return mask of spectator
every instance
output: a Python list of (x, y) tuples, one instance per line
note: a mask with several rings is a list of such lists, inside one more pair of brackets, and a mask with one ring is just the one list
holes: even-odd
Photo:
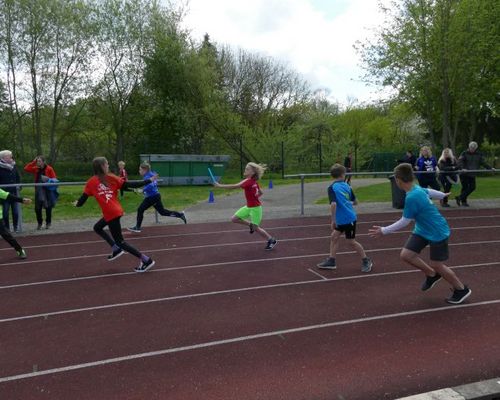
[[(119, 161), (118, 163), (118, 167), (119, 171), (118, 176), (125, 182), (129, 181), (128, 180), (128, 174), (126, 170), (125, 169), (126, 163), (123, 161)], [(124, 194), (124, 189), (122, 188), (124, 187), (120, 188), (120, 197), (123, 198)]]
[[(345, 157), (344, 162), (344, 166), (346, 169), (346, 173), (348, 173), (352, 172), (352, 152), (349, 152), (347, 156)], [(350, 185), (351, 179), (351, 175), (347, 175), (345, 178), (345, 182)]]
[[(453, 154), (452, 150), (449, 148), (445, 148), (442, 153), (438, 161), (438, 167), (440, 171), (439, 179), (443, 187), (443, 193), (449, 193), (453, 184), (458, 184), (458, 175), (457, 171), (458, 167), (457, 161)], [(448, 200), (448, 196), (447, 196), (440, 200), (442, 207), (449, 207)]]
[[(57, 197), (54, 195), (54, 191), (45, 186), (35, 186), (35, 211), (38, 224), (37, 230), (42, 229), (43, 223), (42, 209), (46, 209), (46, 223), (45, 228), (49, 229), (51, 225), (52, 213), (52, 209), (55, 205)], [(52, 180), (56, 180), (56, 175), (54, 169), (45, 162), (44, 156), (40, 155), (25, 166), (24, 170), (35, 175), (35, 183), (46, 183)]]
[[(11, 150), (0, 151), (0, 184), (13, 184), (20, 183), (20, 178)], [(13, 225), (12, 230), (19, 233), (19, 215), (17, 202), (10, 198), (3, 200), (3, 221), (6, 229), (10, 232), (9, 215), (12, 209), (12, 219)], [(7, 187), (3, 189), (14, 196), (17, 196), (17, 187)]]
[(413, 154), (412, 150), (407, 150), (406, 154), (404, 155), (402, 159), (398, 160), (398, 164), (405, 163), (411, 164), (413, 168), (415, 165), (417, 160), (415, 155)]
[[(462, 152), (458, 160), (458, 167), (462, 170), (478, 170), (482, 166), (488, 169), (495, 170), (485, 162), (483, 154), (477, 150), (479, 146), (475, 141), (470, 142), (467, 151)], [(470, 207), (467, 201), (468, 196), (476, 189), (476, 173), (470, 172), (465, 172), (460, 174), (460, 179), (462, 187), (460, 195), (455, 198), (458, 206)]]
[(431, 149), (427, 146), (422, 146), (420, 153), (420, 157), (417, 159), (415, 167), (416, 171), (422, 172), (426, 171), (428, 173), (416, 173), (419, 184), (422, 188), (430, 187), (435, 190), (440, 190), (440, 187), (436, 179), (437, 164), (437, 160), (432, 154)]

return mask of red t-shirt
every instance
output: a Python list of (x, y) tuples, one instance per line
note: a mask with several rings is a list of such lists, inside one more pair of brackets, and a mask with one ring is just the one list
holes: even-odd
[(119, 172), (119, 176), (125, 181), (129, 180), (128, 179), (128, 175), (125, 169), (120, 169)]
[(260, 192), (260, 188), (257, 181), (253, 178), (247, 178), (242, 182), (241, 187), (245, 191), (245, 195), (247, 202), (247, 207), (256, 207), (261, 205), (259, 200)]
[(123, 186), (124, 181), (117, 176), (108, 174), (106, 177), (107, 185), (102, 184), (97, 176), (93, 176), (88, 180), (83, 192), (89, 196), (94, 196), (102, 210), (104, 219), (107, 222), (123, 215), (123, 209), (117, 198), (117, 192)]

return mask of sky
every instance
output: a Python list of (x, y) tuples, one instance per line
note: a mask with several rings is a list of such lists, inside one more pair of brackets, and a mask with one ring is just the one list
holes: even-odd
[(189, 0), (183, 25), (190, 31), (194, 39), (201, 40), (204, 34), (208, 33), (212, 41), (221, 44), (225, 44), (275, 58), (286, 63), (289, 67), (300, 73), (311, 85), (314, 90), (324, 90), (330, 100), (345, 104), (354, 98), (363, 103), (386, 97), (388, 92), (377, 86), (368, 85), (361, 81), (364, 72), (360, 65), (360, 59), (353, 46), (357, 40), (362, 41), (373, 36), (373, 31), (383, 20), (382, 14), (378, 11), (378, 0)]

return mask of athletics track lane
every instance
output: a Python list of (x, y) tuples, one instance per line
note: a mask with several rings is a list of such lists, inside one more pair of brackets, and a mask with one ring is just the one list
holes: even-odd
[[(64, 365), (134, 353), (159, 349), (214, 340), (212, 332), (222, 335), (222, 339), (239, 335), (244, 335), (317, 323), (347, 320), (372, 315), (381, 315), (391, 312), (409, 311), (443, 306), (443, 297), (447, 294), (443, 283), (439, 291), (433, 290), (432, 296), (422, 295), (415, 286), (416, 280), (420, 283), (420, 279), (413, 273), (396, 276), (382, 277), (308, 284), (301, 288), (295, 287), (277, 288), (260, 293), (251, 293), (237, 294), (238, 301), (232, 294), (199, 299), (183, 299), (167, 304), (159, 304), (127, 307), (120, 310), (109, 310), (52, 317), (45, 320), (41, 318), (2, 324), (2, 343), (7, 343), (17, 336), (20, 340), (15, 343), (10, 343), (9, 350), (19, 355), (19, 370), (33, 367), (32, 360), (38, 361), (37, 368), (42, 369), (51, 368), (60, 362)], [(460, 270), (460, 274), (471, 281), (474, 289), (473, 302), (495, 300), (485, 295), (494, 293), (498, 285), (498, 269), (494, 265)], [(115, 398), (141, 398), (140, 393), (127, 384), (131, 378), (119, 380), (127, 387), (123, 395)], [(345, 270), (352, 274), (358, 271), (357, 262), (353, 256), (343, 256), (346, 260)], [(56, 375), (44, 377), (27, 379), (23, 382), (32, 381), (55, 382), (59, 380)], [(162, 383), (163, 390), (154, 395), (143, 398), (165, 398), (168, 392), (168, 385)], [(301, 391), (297, 389), (296, 397), (252, 397), (250, 391), (247, 398), (308, 398), (300, 396)], [(202, 386), (211, 387), (198, 373), (193, 379)], [(298, 342), (311, 335), (306, 333), (295, 333), (284, 336), (299, 337)], [(312, 386), (325, 387), (315, 376), (310, 376)], [(481, 240), (482, 236), (492, 239), (491, 235), (474, 233), (474, 240)], [(307, 356), (308, 352), (316, 349), (303, 349), (306, 364), (312, 362)], [(252, 366), (256, 372), (267, 367), (257, 363)], [(153, 359), (134, 361), (130, 363), (156, 363)], [(235, 354), (234, 344), (221, 346), (233, 349), (227, 357)], [(12, 387), (9, 383), (0, 384), (0, 393), (5, 388)], [(328, 371), (339, 375), (338, 368), (333, 369), (329, 363)], [(40, 333), (39, 339), (33, 341), (32, 337), (34, 332)], [(193, 392), (191, 397), (176, 396), (167, 398), (197, 398)], [(374, 303), (360, 294), (378, 299)], [(78, 382), (79, 373), (76, 371), (71, 373)], [(244, 279), (245, 269), (239, 269), (240, 276)], [(112, 286), (114, 292), (121, 289), (121, 285)], [(283, 369), (276, 368), (273, 373), (279, 375)], [(254, 351), (258, 354), (262, 350), (258, 344)], [(458, 248), (451, 248), (452, 254), (459, 253)], [(244, 381), (245, 378), (233, 376), (236, 381)], [(16, 360), (8, 363), (9, 367), (15, 367)], [(286, 381), (286, 377), (278, 376), (277, 381)], [(263, 341), (265, 345), (269, 339), (258, 339), (255, 343)], [(214, 275), (219, 274), (219, 268), (210, 272)], [(193, 387), (183, 387), (187, 394)], [(80, 374), (86, 376), (90, 373), (88, 369)], [(79, 398), (95, 398), (95, 392), (89, 391), (88, 395), (94, 392), (94, 397), (76, 397)], [(111, 371), (122, 367), (115, 366), (109, 367)], [(485, 319), (493, 318), (487, 311)], [(292, 278), (300, 280), (301, 276), (295, 276), (295, 271)], [(393, 251), (391, 257), (397, 257), (397, 252)], [(221, 371), (225, 368), (221, 364), (217, 370)], [(130, 397), (126, 397), (125, 393), (135, 393)], [(186, 321), (185, 315), (191, 315), (190, 320)], [(274, 365), (272, 360), (268, 358), (269, 365)], [(491, 354), (499, 360), (494, 350)], [(295, 350), (301, 355), (300, 346)], [(464, 313), (472, 313), (472, 309), (468, 309)], [(233, 377), (232, 372), (227, 371), (228, 376)], [(279, 384), (275, 390), (283, 390)], [(218, 396), (212, 398), (235, 398)], [(135, 332), (140, 332), (139, 337), (135, 337)], [(269, 275), (273, 277), (275, 272), (271, 271)], [(363, 243), (372, 239), (362, 239)], [(237, 247), (235, 251), (241, 251), (241, 247)], [(148, 279), (155, 274), (147, 274)], [(225, 380), (220, 378), (221, 386)], [(325, 247), (325, 238), (321, 247)], [(446, 307), (445, 313), (451, 312)], [(18, 386), (24, 381), (17, 381)], [(157, 273), (156, 276), (168, 274)], [(379, 298), (380, 292), (385, 295)], [(472, 254), (466, 250), (464, 254)], [(25, 352), (20, 351), (27, 346)], [(226, 350), (221, 350), (224, 356)], [(258, 390), (265, 390), (264, 386)], [(351, 301), (346, 303), (345, 298)], [(391, 300), (388, 305), (387, 298)], [(214, 393), (223, 389), (219, 388)], [(359, 342), (355, 346), (361, 346)], [(208, 315), (210, 320), (206, 321)]]

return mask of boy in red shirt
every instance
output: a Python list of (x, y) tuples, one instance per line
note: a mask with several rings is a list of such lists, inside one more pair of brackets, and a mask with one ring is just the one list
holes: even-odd
[[(102, 210), (104, 216), (94, 226), (94, 231), (106, 241), (112, 248), (112, 253), (108, 258), (109, 262), (121, 256), (125, 251), (133, 255), (141, 260), (141, 264), (133, 270), (137, 272), (145, 272), (154, 266), (155, 262), (149, 257), (143, 254), (125, 241), (122, 235), (120, 219), (124, 212), (122, 207), (117, 197), (118, 190), (122, 188), (135, 188), (143, 186), (156, 180), (156, 175), (150, 178), (141, 182), (135, 183), (126, 182), (114, 174), (109, 173), (109, 165), (107, 159), (103, 157), (98, 157), (93, 160), (93, 170), (95, 175), (88, 180), (83, 193), (78, 201), (74, 202), (75, 207), (80, 207), (85, 203), (89, 196), (94, 196)], [(104, 230), (107, 225), (112, 237)]]
[[(247, 164), (244, 173), (244, 180), (236, 184), (220, 184), (215, 181), (214, 186), (219, 188), (234, 189), (240, 188), (244, 189), (247, 205), (239, 209), (232, 217), (232, 222), (249, 226), (250, 233), (258, 232), (259, 234), (267, 239), (267, 244), (264, 250), (271, 250), (277, 245), (277, 240), (267, 233), (260, 225), (262, 218), (262, 207), (259, 198), (263, 193), (259, 186), (258, 181), (264, 173), (266, 167), (252, 162)], [(246, 221), (249, 217), (250, 221)]]

